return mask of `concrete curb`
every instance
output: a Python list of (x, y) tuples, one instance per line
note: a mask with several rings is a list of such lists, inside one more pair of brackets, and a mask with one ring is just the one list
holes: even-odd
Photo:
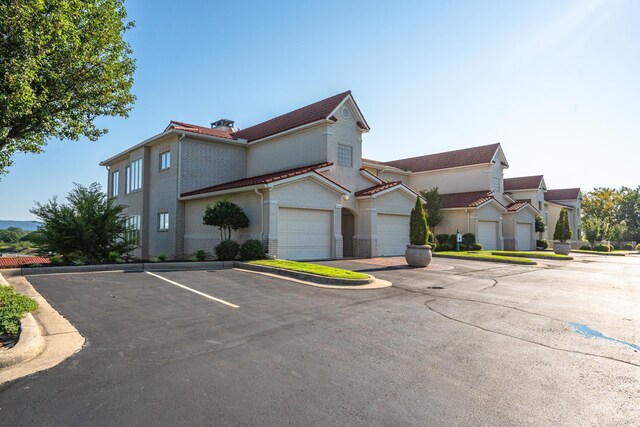
[(375, 279), (372, 283), (361, 285), (348, 285), (344, 286), (338, 285), (326, 285), (298, 279), (268, 272), (264, 272), (252, 270), (247, 270), (235, 267), (235, 270), (242, 272), (270, 277), (314, 287), (327, 289), (346, 290), (371, 290), (391, 287), (393, 283), (379, 279)]
[[(40, 335), (42, 343), (42, 350), (32, 358), (0, 369), (0, 384), (56, 366), (83, 348), (85, 340), (73, 325), (56, 311), (33, 287), (24, 277), (15, 276), (10, 278), (10, 284), (19, 292), (33, 298), (38, 302), (39, 308), (33, 315), (33, 324)], [(20, 342), (11, 351), (18, 347), (22, 341), (22, 332)], [(0, 282), (5, 280), (0, 273)]]
[(18, 343), (12, 348), (0, 353), (0, 368), (6, 368), (34, 358), (40, 354), (44, 350), (45, 343), (39, 327), (31, 313), (26, 313), (21, 320), (21, 329)]
[(155, 271), (186, 270), (209, 270), (231, 268), (234, 266), (235, 261), (202, 261), (194, 262), (187, 261), (183, 262), (140, 263), (124, 264), (102, 264), (98, 265), (66, 266), (32, 267), (25, 267), (13, 269), (5, 269), (1, 272), (8, 277), (53, 274), (87, 273), (88, 272), (132, 272)]
[(273, 267), (240, 262), (236, 262), (236, 268), (278, 275), (323, 285), (328, 285), (346, 287), (359, 286), (372, 284), (377, 279), (373, 276), (369, 275), (367, 279), (346, 279), (326, 277), (313, 274), (294, 271)]
[(456, 259), (468, 261), (478, 261), (485, 262), (502, 263), (507, 264), (524, 265), (531, 266), (538, 265), (537, 261), (532, 261), (533, 263), (525, 261), (497, 260), (490, 259), (474, 258), (470, 258), (445, 255), (439, 255), (435, 252), (432, 256), (442, 258)]

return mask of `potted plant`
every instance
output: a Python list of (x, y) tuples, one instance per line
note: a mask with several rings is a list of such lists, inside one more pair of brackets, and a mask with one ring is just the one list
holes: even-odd
[(553, 235), (555, 241), (553, 247), (554, 253), (559, 254), (568, 255), (571, 250), (571, 244), (566, 241), (571, 238), (572, 234), (569, 223), (568, 212), (566, 208), (562, 208), (560, 212), (559, 220), (557, 222), (555, 227), (554, 236)]
[(410, 242), (407, 246), (405, 254), (405, 259), (408, 265), (412, 267), (426, 267), (431, 261), (432, 256), (431, 251), (431, 246), (427, 244), (428, 234), (427, 220), (420, 196), (418, 196), (415, 207), (412, 209), (410, 219), (410, 228), (409, 232)]

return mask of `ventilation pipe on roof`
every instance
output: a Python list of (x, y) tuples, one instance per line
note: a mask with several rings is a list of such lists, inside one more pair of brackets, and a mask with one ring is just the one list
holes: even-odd
[(234, 121), (227, 119), (221, 119), (212, 123), (211, 124), (211, 129), (214, 129), (229, 132), (234, 132)]

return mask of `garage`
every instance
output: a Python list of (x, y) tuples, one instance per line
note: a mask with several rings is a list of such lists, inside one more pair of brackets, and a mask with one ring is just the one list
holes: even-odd
[(532, 250), (532, 232), (533, 224), (527, 223), (516, 223), (516, 250)]
[(378, 214), (377, 218), (378, 256), (392, 256), (403, 255), (409, 242), (409, 216), (401, 215)]
[(331, 224), (332, 212), (328, 211), (305, 209), (280, 208), (278, 214), (278, 258), (296, 260), (331, 259)]
[(496, 221), (478, 221), (478, 236), (477, 240), (482, 245), (484, 250), (498, 250), (498, 227), (499, 223)]

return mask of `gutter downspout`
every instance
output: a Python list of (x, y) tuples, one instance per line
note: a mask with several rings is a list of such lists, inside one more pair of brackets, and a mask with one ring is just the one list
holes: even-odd
[(186, 137), (186, 133), (182, 133), (178, 140), (178, 181), (177, 196), (178, 200), (180, 198), (181, 190), (181, 175), (182, 153), (182, 140)]
[(263, 242), (264, 240), (264, 196), (257, 188), (253, 190), (260, 198), (261, 199), (260, 203), (260, 213), (261, 219), (260, 223), (261, 227), (260, 232), (260, 241)]
[(470, 233), (470, 214), (469, 209), (465, 209), (465, 211), (467, 215), (467, 233)]

